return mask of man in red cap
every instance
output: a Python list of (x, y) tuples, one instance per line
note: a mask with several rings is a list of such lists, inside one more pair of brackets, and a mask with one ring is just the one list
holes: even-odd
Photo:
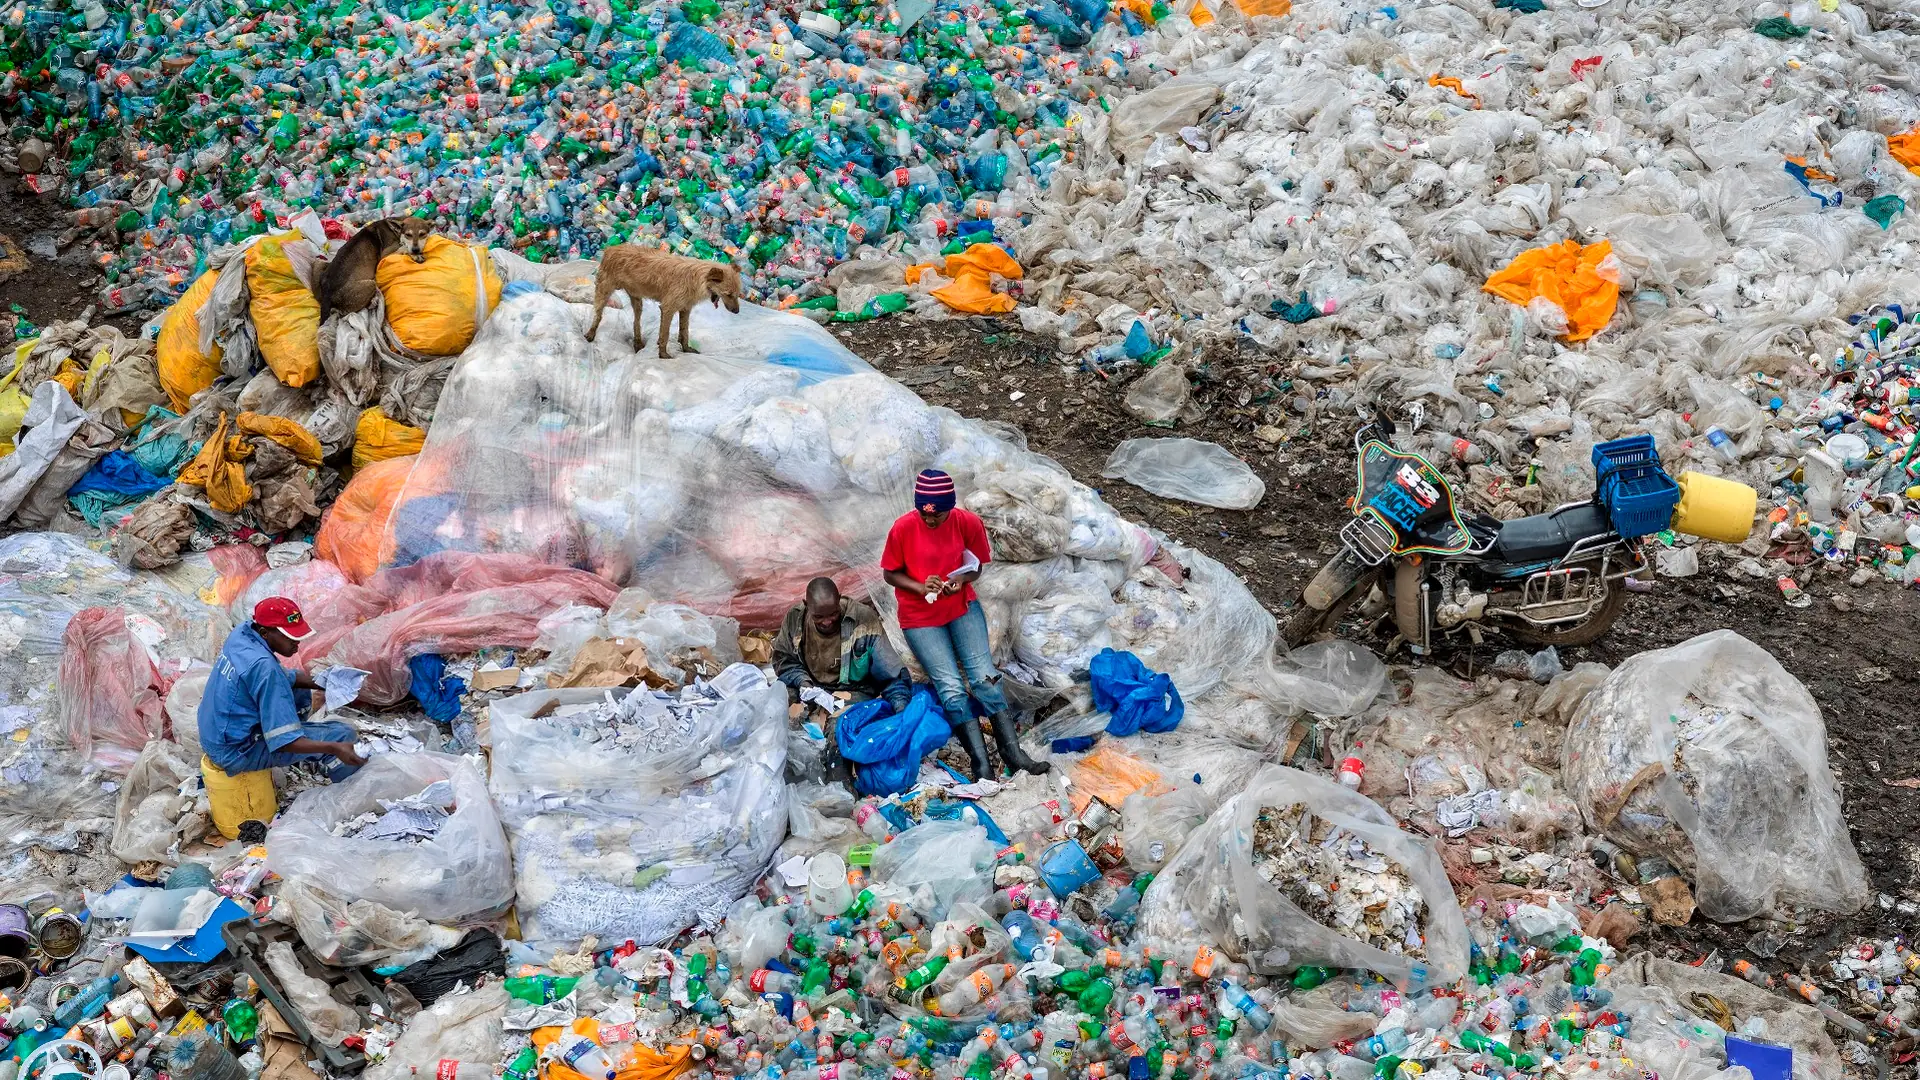
[(335, 782), (347, 778), (365, 761), (353, 748), (358, 733), (345, 722), (303, 723), (297, 696), (318, 688), (306, 673), (282, 668), (278, 658), (292, 656), (313, 631), (292, 599), (271, 596), (255, 605), (252, 621), (235, 629), (227, 638), (211, 674), (196, 717), (204, 755), (216, 766), (230, 775), (309, 761), (333, 760), (325, 772)]

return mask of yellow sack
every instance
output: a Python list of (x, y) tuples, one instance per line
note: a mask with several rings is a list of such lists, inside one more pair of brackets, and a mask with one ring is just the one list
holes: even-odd
[(8, 374), (0, 379), (0, 458), (9, 455), (16, 449), (15, 439), (30, 405), (30, 396), (14, 384), (23, 368), (27, 356), (38, 341), (38, 337), (23, 342), (16, 346), (14, 363)]
[(355, 438), (352, 454), (352, 464), (355, 471), (376, 462), (417, 454), (423, 448), (425, 433), (422, 429), (399, 423), (388, 418), (381, 408), (375, 407), (363, 411), (356, 426)]
[(323, 456), (323, 449), (317, 438), (296, 422), (284, 418), (251, 412), (243, 412), (237, 417), (236, 428), (239, 433), (267, 438), (292, 452), (301, 463), (310, 466), (318, 466)]
[(1612, 254), (1609, 240), (1583, 247), (1570, 239), (1559, 244), (1524, 251), (1505, 268), (1490, 276), (1483, 289), (1523, 307), (1536, 297), (1543, 297), (1557, 304), (1565, 314), (1568, 324), (1567, 341), (1581, 341), (1604, 329), (1615, 313), (1619, 291), (1618, 275), (1603, 271), (1600, 264)]
[(214, 433), (195, 457), (175, 478), (179, 484), (202, 487), (214, 509), (227, 514), (238, 513), (252, 497), (252, 489), (245, 477), (243, 461), (252, 454), (253, 448), (242, 435), (228, 436), (228, 416), (223, 412)]
[(269, 824), (277, 813), (277, 800), (273, 786), (271, 769), (228, 775), (203, 754), (201, 762), (202, 777), (210, 799), (212, 821), (216, 829), (228, 839), (238, 839), (240, 824), (251, 819)]
[(168, 310), (158, 335), (156, 346), (159, 379), (171, 402), (173, 412), (184, 413), (192, 396), (211, 385), (220, 374), (221, 350), (217, 344), (209, 355), (199, 352), (200, 323), (197, 315), (208, 299), (219, 277), (219, 271), (210, 270), (199, 277)]
[(319, 308), (317, 299), (295, 272), (282, 245), (301, 239), (297, 232), (269, 236), (248, 249), (243, 260), (251, 297), (249, 309), (261, 352), (278, 379), (287, 386), (302, 387), (314, 381), (321, 373), (318, 342)]
[(469, 345), (490, 311), (498, 305), (503, 284), (486, 249), (435, 235), (424, 241), (425, 263), (416, 263), (404, 253), (387, 256), (378, 266), (376, 280), (385, 300), (388, 321), (401, 343), (416, 351), (433, 355), (457, 355)]

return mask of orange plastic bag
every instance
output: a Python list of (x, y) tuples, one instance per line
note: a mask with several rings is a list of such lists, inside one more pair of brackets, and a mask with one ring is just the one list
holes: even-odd
[(318, 300), (295, 271), (282, 245), (301, 239), (297, 232), (269, 236), (250, 247), (243, 258), (251, 298), (249, 308), (262, 354), (280, 382), (292, 387), (303, 387), (318, 378), (321, 371), (318, 338), (320, 320)]
[(1920, 174), (1920, 126), (1912, 130), (1893, 136), (1889, 136), (1887, 140), (1890, 154), (1895, 160), (1916, 174)]
[(1072, 767), (1072, 798), (1076, 814), (1084, 813), (1094, 797), (1117, 809), (1126, 797), (1137, 792), (1153, 795), (1165, 794), (1175, 789), (1166, 783), (1158, 770), (1121, 750), (1117, 742), (1104, 740)]
[(243, 461), (252, 455), (252, 446), (240, 434), (228, 435), (229, 418), (223, 411), (215, 431), (192, 461), (176, 477), (177, 483), (204, 488), (211, 506), (224, 513), (238, 513), (252, 497), (252, 489), (245, 476)]
[(435, 235), (424, 241), (425, 263), (416, 263), (406, 254), (389, 255), (378, 264), (376, 280), (386, 302), (387, 319), (397, 337), (406, 347), (431, 355), (458, 355), (468, 346), (488, 314), (498, 305), (503, 284), (486, 249)]
[(1567, 341), (1581, 341), (1604, 329), (1615, 313), (1619, 292), (1618, 276), (1600, 265), (1613, 253), (1609, 241), (1583, 246), (1571, 240), (1555, 245), (1527, 250), (1489, 278), (1483, 290), (1522, 306), (1539, 296), (1556, 303), (1567, 316)]
[(200, 325), (198, 315), (218, 281), (219, 272), (210, 270), (199, 277), (167, 312), (156, 340), (156, 353), (158, 377), (175, 413), (184, 413), (192, 396), (211, 385), (220, 374), (221, 350), (216, 344), (210, 354), (199, 352)]
[(353, 469), (360, 470), (373, 463), (416, 454), (424, 447), (425, 430), (399, 423), (387, 417), (383, 410), (377, 406), (363, 411), (357, 424), (352, 452)]
[[(1287, 15), (1291, 9), (1291, 0), (1235, 0), (1236, 5), (1245, 16), (1265, 15), (1277, 17)], [(1205, 25), (1195, 19), (1195, 26)]]
[(944, 275), (953, 283), (933, 291), (932, 295), (954, 310), (976, 314), (1001, 314), (1013, 311), (1016, 305), (1011, 297), (992, 291), (991, 278), (994, 273), (1009, 279), (1021, 279), (1024, 274), (1023, 268), (1002, 248), (995, 244), (979, 243), (946, 259)]
[(326, 513), (315, 539), (315, 556), (333, 562), (351, 580), (360, 584), (375, 573), (392, 555), (393, 545), (390, 523), (418, 459), (411, 455), (371, 463), (359, 470)]

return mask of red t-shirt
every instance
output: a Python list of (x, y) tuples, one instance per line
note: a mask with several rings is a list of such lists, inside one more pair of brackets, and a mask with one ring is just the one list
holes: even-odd
[[(944, 578), (958, 571), (970, 550), (983, 566), (992, 558), (987, 534), (980, 517), (966, 510), (955, 507), (939, 528), (928, 528), (915, 511), (901, 516), (890, 528), (881, 559), (882, 570), (903, 570), (918, 582), (935, 575)], [(943, 626), (963, 616), (976, 595), (970, 583), (956, 593), (941, 596), (930, 605), (921, 590), (910, 592), (895, 589), (902, 629)]]

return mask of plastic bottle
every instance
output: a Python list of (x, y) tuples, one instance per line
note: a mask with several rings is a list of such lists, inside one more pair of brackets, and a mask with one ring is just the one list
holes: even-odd
[(600, 1045), (588, 1037), (566, 1030), (546, 1048), (544, 1055), (548, 1060), (561, 1062), (591, 1080), (614, 1080), (618, 1072), (612, 1061)]
[(1738, 447), (1730, 436), (1722, 429), (1716, 425), (1708, 428), (1705, 434), (1710, 446), (1721, 460), (1730, 464), (1736, 463), (1741, 459)]
[(57, 1028), (69, 1028), (104, 1011), (120, 978), (116, 974), (97, 977), (87, 983), (72, 997), (55, 1010), (52, 1025)]

